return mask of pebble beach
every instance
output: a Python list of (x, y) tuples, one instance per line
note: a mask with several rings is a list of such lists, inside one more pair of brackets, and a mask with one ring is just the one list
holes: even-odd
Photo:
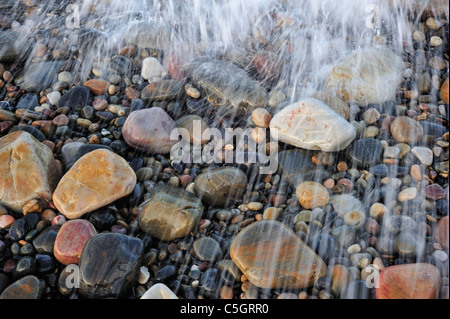
[[(426, 7), (381, 0), (382, 25), (375, 29), (350, 24), (334, 28), (326, 23), (332, 15), (323, 7), (323, 22), (310, 25), (298, 2), (254, 0), (260, 10), (241, 39), (219, 35), (240, 46), (218, 46), (213, 30), (203, 33), (203, 13), (196, 32), (203, 41), (187, 40), (183, 22), (196, 24), (192, 16), (177, 24), (163, 20), (145, 20), (141, 14), (106, 10), (118, 1), (81, 1), (79, 25), (68, 24), (69, 2), (0, 0), (0, 299), (444, 299), (449, 299), (449, 24), (448, 1), (429, 1)], [(238, 127), (249, 132), (242, 145), (233, 140), (216, 145), (218, 137)], [(188, 150), (180, 162), (172, 151), (180, 141), (177, 130), (186, 134)], [(183, 12), (190, 4), (157, 7), (154, 0), (154, 13)], [(250, 160), (267, 156), (277, 160), (272, 170), (263, 170), (268, 164)], [(121, 14), (132, 16), (122, 27), (108, 31), (107, 25), (121, 24)], [(322, 56), (314, 50), (320, 41), (328, 43)], [(394, 27), (384, 12), (396, 12)], [(254, 144), (261, 146), (257, 155), (250, 147)], [(205, 158), (214, 149), (212, 161)], [(217, 20), (219, 30), (225, 26)]]

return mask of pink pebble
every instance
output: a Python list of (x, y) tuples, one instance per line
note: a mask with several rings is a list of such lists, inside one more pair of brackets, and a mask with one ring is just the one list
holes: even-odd
[(60, 226), (64, 224), (67, 220), (66, 219), (63, 215), (59, 215), (55, 216), (52, 220), (52, 226)]

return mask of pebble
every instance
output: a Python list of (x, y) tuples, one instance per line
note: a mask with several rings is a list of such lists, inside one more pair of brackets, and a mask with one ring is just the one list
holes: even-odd
[(196, 240), (193, 245), (193, 249), (196, 256), (202, 261), (206, 261), (210, 263), (214, 263), (216, 261), (221, 258), (222, 254), (221, 249), (217, 241), (211, 238), (207, 237), (203, 237)]
[(322, 207), (329, 203), (329, 194), (327, 189), (322, 185), (316, 182), (306, 181), (298, 185), (296, 189), (296, 194), (299, 201), (302, 206), (306, 209), (311, 209), (317, 207)]
[(377, 299), (434, 299), (438, 298), (439, 290), (441, 279), (439, 271), (434, 265), (422, 263), (417, 263), (413, 264), (397, 265), (385, 268), (380, 274), (379, 279), (379, 288), (376, 289), (376, 293)]
[(194, 182), (194, 190), (196, 195), (205, 203), (209, 205), (222, 207), (231, 204), (235, 199), (239, 199), (243, 194), (247, 185), (247, 176), (239, 169), (231, 167), (224, 167), (214, 170), (210, 170), (199, 175)]
[(269, 112), (265, 109), (261, 108), (256, 108), (252, 113), (251, 117), (254, 124), (260, 127), (264, 128), (268, 128), (270, 124), (272, 117)]
[(54, 243), (54, 257), (60, 262), (65, 265), (74, 264), (78, 264), (84, 246), (89, 239), (97, 233), (96, 229), (94, 227), (88, 220), (71, 220), (63, 224), (59, 230)]
[(390, 232), (398, 234), (400, 232), (406, 230), (413, 232), (415, 231), (417, 227), (417, 223), (410, 217), (406, 216), (394, 215), (392, 215), (383, 220), (383, 224)]
[[(262, 288), (282, 288), (286, 289), (303, 288), (311, 286), (314, 281), (326, 274), (326, 264), (286, 226), (280, 222), (272, 220), (263, 220), (252, 224), (245, 228), (233, 239), (230, 249), (230, 255), (233, 261), (250, 281), (255, 285)], [(255, 246), (259, 249), (250, 249)], [(284, 253), (285, 250), (291, 253)]]
[(412, 153), (419, 159), (421, 163), (427, 166), (428, 166), (432, 165), (433, 161), (433, 154), (432, 150), (426, 147), (424, 147), (416, 146), (411, 149), (411, 153)]
[(400, 143), (414, 144), (418, 142), (425, 132), (419, 122), (415, 120), (405, 116), (399, 116), (392, 121), (390, 127), (390, 131), (395, 140)]
[(186, 236), (198, 223), (203, 212), (203, 206), (199, 198), (189, 192), (182, 189), (171, 186), (159, 186), (153, 190), (152, 194), (148, 202), (142, 207), (142, 211), (139, 216), (139, 227), (145, 232), (159, 239), (168, 241)]
[[(101, 233), (90, 238), (85, 245), (81, 255), (79, 264), (80, 274), (80, 293), (87, 298), (97, 298), (108, 297), (119, 298), (126, 293), (139, 270), (143, 249), (143, 244), (140, 239), (121, 234), (113, 233)], [(105, 255), (110, 257), (105, 259)], [(103, 270), (108, 269), (108, 271)]]
[(410, 188), (406, 188), (399, 192), (398, 197), (397, 197), (400, 202), (410, 201), (416, 198), (418, 191), (416, 187), (408, 187)]

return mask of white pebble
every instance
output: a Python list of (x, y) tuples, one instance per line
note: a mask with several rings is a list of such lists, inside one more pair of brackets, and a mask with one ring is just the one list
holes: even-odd
[(150, 278), (150, 274), (148, 268), (145, 266), (141, 266), (140, 269), (138, 280), (139, 283), (143, 285), (147, 283)]
[(354, 244), (349, 247), (348, 247), (347, 251), (349, 254), (353, 254), (358, 253), (361, 251), (361, 246), (358, 244)]

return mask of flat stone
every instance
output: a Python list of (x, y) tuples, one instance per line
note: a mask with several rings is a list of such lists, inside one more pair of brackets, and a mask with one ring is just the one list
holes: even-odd
[(76, 220), (70, 220), (64, 223), (59, 230), (54, 243), (54, 257), (60, 262), (65, 265), (74, 264), (78, 264), (84, 246), (91, 237), (97, 234), (95, 227), (87, 220), (78, 219)]
[(400, 202), (403, 202), (412, 200), (416, 198), (418, 191), (416, 187), (409, 187), (399, 192), (398, 197), (397, 197)]
[(139, 216), (139, 227), (145, 232), (159, 239), (167, 241), (186, 236), (198, 223), (203, 212), (203, 206), (200, 200), (193, 194), (180, 188), (167, 185), (159, 186), (154, 189), (148, 201), (143, 204), (141, 212)]
[(438, 298), (441, 281), (440, 273), (437, 267), (431, 264), (419, 263), (414, 264), (408, 264), (391, 266), (384, 269), (380, 274), (378, 280), (379, 286), (376, 290), (377, 299), (436, 299)]
[(120, 298), (125, 296), (137, 278), (144, 248), (143, 243), (140, 239), (122, 234), (114, 233), (102, 233), (91, 237), (85, 245), (81, 255), (79, 264), (80, 274), (80, 293), (84, 296), (91, 299), (106, 298)]
[(172, 100), (177, 98), (182, 94), (183, 90), (182, 82), (175, 80), (162, 80), (154, 82), (149, 84), (142, 90), (141, 95), (141, 99), (146, 102), (153, 101)]
[(199, 175), (194, 182), (194, 193), (205, 203), (212, 206), (225, 206), (229, 204), (234, 203), (235, 199), (240, 199), (246, 190), (247, 184), (247, 177), (244, 172), (237, 168), (229, 167), (224, 167), (214, 170), (210, 170)]
[(0, 299), (40, 299), (43, 293), (43, 288), (40, 282), (39, 278), (33, 275), (28, 275), (16, 281), (7, 287), (3, 292), (0, 297)]
[(434, 236), (434, 240), (442, 245), (445, 249), (449, 249), (449, 218), (450, 217), (446, 216), (442, 218), (439, 221), (435, 230)]
[(323, 185), (313, 181), (305, 181), (298, 185), (296, 189), (296, 195), (299, 201), (303, 208), (307, 209), (311, 209), (317, 207), (322, 207), (329, 203), (329, 194), (327, 189)]
[(365, 138), (356, 141), (351, 147), (349, 154), (350, 158), (360, 167), (367, 167), (375, 164), (379, 162), (383, 149), (379, 141), (373, 138)]
[(390, 131), (395, 140), (400, 143), (414, 144), (418, 142), (424, 133), (424, 130), (422, 126), (419, 122), (409, 117), (405, 116), (399, 116), (392, 121), (390, 127)]
[(234, 262), (252, 284), (262, 288), (276, 288), (289, 289), (306, 288), (312, 286), (315, 281), (327, 274), (327, 267), (323, 260), (312, 251), (295, 233), (282, 223), (274, 220), (263, 220), (251, 224), (243, 229), (233, 240), (230, 247), (230, 256)]
[(324, 86), (324, 90), (336, 95), (348, 103), (351, 102), (361, 106), (366, 106), (372, 103), (377, 103), (381, 104), (386, 101), (392, 100), (395, 96), (397, 86), (402, 80), (401, 72), (404, 68), (402, 59), (387, 48), (381, 47), (373, 47), (355, 50), (342, 60), (336, 63), (329, 75)]
[(419, 159), (421, 163), (427, 166), (428, 166), (432, 165), (433, 161), (433, 154), (432, 150), (427, 147), (423, 147), (418, 146), (411, 148), (411, 152)]
[(58, 170), (55, 170), (56, 164), (52, 152), (48, 147), (37, 140), (29, 133), (22, 131), (17, 131), (0, 138), (0, 177), (0, 189), (3, 190), (0, 196), (0, 202), (15, 211), (21, 212), (22, 206), (32, 199), (40, 199), (47, 202), (52, 198), (53, 191), (60, 177)]
[(170, 140), (171, 133), (176, 129), (176, 125), (172, 118), (162, 109), (158, 107), (151, 107), (153, 108), (134, 111), (128, 116), (122, 128), (122, 134), (124, 139), (127, 144), (137, 149), (154, 153), (162, 154), (166, 154), (170, 152), (172, 147), (178, 142), (178, 139)]
[(133, 190), (136, 183), (136, 176), (133, 170), (123, 158), (116, 154), (108, 150), (102, 149), (98, 149), (87, 154), (80, 158), (63, 177), (60, 181), (53, 195), (53, 201), (57, 209), (69, 219), (75, 219), (87, 213), (102, 207), (130, 194)]
[(96, 95), (101, 95), (105, 93), (108, 88), (110, 84), (107, 81), (99, 79), (92, 79), (87, 81), (83, 84), (86, 88), (87, 87)]
[(206, 261), (210, 263), (214, 263), (216, 261), (221, 258), (222, 254), (220, 246), (218, 242), (212, 238), (208, 237), (203, 237), (196, 240), (193, 245), (193, 250), (196, 256), (202, 261)]
[(276, 140), (305, 149), (314, 150), (319, 150), (327, 152), (333, 152), (345, 149), (356, 137), (356, 131), (352, 125), (328, 106), (319, 100), (312, 98), (306, 98), (284, 108), (274, 115), (270, 123), (270, 132), (272, 137)]
[(179, 299), (166, 285), (161, 283), (159, 283), (152, 285), (144, 294), (140, 299)]
[(426, 186), (424, 189), (424, 193), (427, 198), (430, 198), (434, 200), (437, 200), (446, 198), (446, 193), (444, 189), (438, 184), (433, 184)]

